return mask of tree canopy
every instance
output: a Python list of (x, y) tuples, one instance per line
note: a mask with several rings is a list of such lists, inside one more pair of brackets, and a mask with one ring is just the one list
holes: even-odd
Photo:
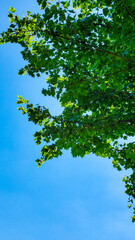
[[(44, 72), (47, 76), (48, 89), (42, 89), (43, 96), (51, 96), (57, 99), (63, 108), (63, 112), (58, 116), (53, 116), (47, 108), (39, 105), (33, 106), (33, 104), (19, 96), (17, 103), (22, 105), (18, 108), (24, 114), (28, 114), (28, 120), (36, 124), (41, 126), (41, 130), (34, 134), (35, 140), (37, 144), (45, 143), (41, 150), (41, 158), (36, 160), (38, 167), (47, 160), (62, 155), (62, 149), (70, 149), (73, 157), (82, 156), (92, 153), (98, 156), (105, 157), (112, 159), (113, 166), (119, 170), (123, 168), (132, 170), (131, 175), (123, 178), (126, 188), (126, 192), (129, 196), (129, 209), (132, 205), (134, 213), (132, 220), (134, 223), (135, 219), (135, 208), (133, 202), (135, 198), (135, 142), (128, 142), (128, 137), (135, 137), (135, 60), (134, 56), (135, 36), (135, 0), (89, 0), (57, 1), (37, 0), (42, 10), (40, 13), (32, 13), (28, 10), (26, 16), (21, 18), (16, 15), (16, 11), (12, 6), (9, 10), (10, 25), (6, 32), (1, 33), (0, 45), (8, 42), (21, 44), (22, 48), (21, 54), (28, 63), (19, 70), (19, 74), (23, 75), (27, 73), (32, 77), (40, 77)], [(119, 143), (120, 138), (124, 140), (124, 143)]]

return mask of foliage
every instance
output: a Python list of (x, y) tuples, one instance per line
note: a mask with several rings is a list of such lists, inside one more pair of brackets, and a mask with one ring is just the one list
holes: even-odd
[[(33, 14), (27, 10), (27, 16), (20, 18), (15, 14), (16, 10), (11, 7), (8, 14), (10, 21), (10, 25), (6, 32), (1, 33), (0, 43), (17, 43), (21, 45), (23, 49), (21, 52), (24, 60), (27, 60), (27, 64), (19, 70), (19, 74), (28, 74), (33, 77), (40, 77), (41, 74), (46, 73), (47, 77), (48, 89), (43, 89), (41, 93), (45, 96), (51, 96), (57, 98), (64, 109), (62, 113), (58, 116), (52, 116), (47, 108), (38, 105), (34, 106), (26, 100), (19, 96), (17, 103), (21, 105), (19, 108), (23, 114), (27, 114), (29, 120), (41, 126), (41, 130), (35, 133), (34, 137), (37, 144), (41, 144), (42, 139), (46, 144), (41, 150), (41, 158), (36, 160), (39, 166), (47, 160), (58, 156), (62, 154), (62, 149), (71, 149), (73, 157), (79, 156), (83, 157), (87, 154), (92, 153), (102, 157), (107, 157), (113, 159), (113, 166), (119, 170), (123, 168), (132, 170), (131, 176), (123, 178), (126, 188), (126, 192), (129, 196), (130, 207), (133, 206), (134, 214), (131, 221), (135, 221), (135, 208), (133, 204), (135, 197), (135, 142), (131, 142), (119, 144), (119, 139), (127, 140), (129, 136), (135, 136), (135, 83), (134, 79), (135, 75), (134, 69), (135, 65), (134, 54), (135, 34), (134, 36), (135, 12), (134, 10), (135, 4), (134, 0), (90, 0), (56, 1), (36, 0), (41, 7), (42, 13)], [(25, 104), (25, 109), (22, 105)]]

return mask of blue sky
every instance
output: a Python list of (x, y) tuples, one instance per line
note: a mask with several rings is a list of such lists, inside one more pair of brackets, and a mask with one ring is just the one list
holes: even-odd
[[(45, 97), (41, 95), (41, 88), (46, 85), (44, 76), (39, 79), (34, 79), (27, 76), (22, 77), (17, 75), (18, 71), (24, 64), (20, 52), (21, 48), (17, 45), (5, 44), (7, 45), (0, 45), (0, 84), (1, 96), (0, 94), (1, 110), (0, 124), (1, 128), (0, 149), (0, 235), (2, 240), (65, 240), (106, 240), (110, 239), (121, 240), (134, 239), (135, 230), (130, 218), (132, 213), (127, 207), (127, 200), (128, 196), (124, 193), (124, 185), (121, 181), (126, 172), (119, 172), (112, 167), (111, 160), (100, 158), (91, 154), (83, 158), (73, 158), (69, 151), (64, 151), (64, 154), (60, 157), (47, 162), (38, 169), (34, 160), (40, 155), (40, 146), (36, 146), (32, 136), (37, 128), (32, 123), (27, 121), (27, 117), (23, 116), (17, 109), (16, 101), (17, 95), (21, 95), (34, 103), (39, 103), (49, 107), (53, 113), (57, 113), (61, 110), (57, 102), (53, 99)], [(26, 10), (37, 11), (39, 8), (35, 0), (24, 1), (18, 0), (6, 0), (1, 4), (0, 27), (0, 31), (6, 30), (8, 26), (8, 20), (7, 16), (9, 7), (13, 5), (21, 16), (25, 15)]]

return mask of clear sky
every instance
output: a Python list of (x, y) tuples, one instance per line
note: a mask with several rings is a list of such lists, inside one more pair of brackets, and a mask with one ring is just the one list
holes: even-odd
[[(115, 170), (112, 165), (110, 160), (97, 157), (91, 154), (83, 158), (73, 158), (69, 151), (64, 151), (64, 154), (60, 157), (47, 162), (38, 169), (34, 160), (40, 155), (40, 147), (35, 144), (32, 136), (37, 128), (32, 123), (27, 121), (27, 116), (23, 116), (17, 109), (16, 101), (17, 95), (21, 95), (28, 100), (50, 107), (51, 111), (56, 114), (61, 110), (57, 102), (54, 99), (42, 97), (41, 92), (42, 87), (45, 86), (45, 77), (34, 79), (27, 76), (17, 76), (18, 71), (24, 64), (20, 52), (21, 48), (17, 45), (5, 44), (7, 45), (0, 45), (0, 103), (1, 103), (0, 116), (1, 135), (0, 142), (0, 240), (84, 240), (106, 240), (110, 239), (121, 240), (135, 240), (135, 226), (131, 221), (132, 212), (127, 207), (127, 201), (128, 197), (124, 192), (124, 184), (121, 180), (126, 173)], [(7, 16), (9, 7), (13, 6), (21, 16), (25, 15), (26, 10), (37, 11), (39, 8), (35, 0), (4, 0), (1, 4), (0, 27), (0, 31), (6, 30), (8, 26), (8, 20)]]

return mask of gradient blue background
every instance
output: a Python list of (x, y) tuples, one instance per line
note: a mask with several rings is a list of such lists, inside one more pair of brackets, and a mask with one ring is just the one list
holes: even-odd
[[(47, 162), (37, 169), (37, 166), (34, 160), (39, 157), (41, 146), (36, 146), (32, 136), (37, 128), (35, 125), (27, 121), (27, 116), (23, 116), (17, 109), (16, 101), (17, 95), (21, 95), (34, 103), (39, 103), (49, 107), (54, 114), (58, 114), (61, 110), (57, 102), (52, 98), (46, 98), (40, 94), (42, 87), (46, 85), (44, 75), (42, 78), (34, 79), (27, 76), (18, 76), (18, 71), (24, 64), (20, 52), (20, 46), (13, 44), (7, 44), (5, 45), (0, 45), (0, 122), (1, 129), (0, 148), (0, 240), (7, 240), (90, 240), (106, 240), (110, 239), (121, 240), (135, 240), (135, 226), (131, 221), (132, 212), (127, 207), (127, 201), (128, 197), (124, 192), (124, 183), (121, 181), (126, 172), (119, 172), (112, 167), (111, 160), (100, 158), (91, 154), (82, 159), (72, 157), (69, 151), (64, 151), (64, 154), (60, 157)], [(24, 1), (18, 0), (6, 0), (1, 3), (0, 26), (0, 32), (6, 29), (10, 25), (7, 16), (9, 7), (12, 6), (17, 9), (17, 13), (21, 16), (26, 15), (26, 10), (37, 11), (40, 9), (35, 0)]]

